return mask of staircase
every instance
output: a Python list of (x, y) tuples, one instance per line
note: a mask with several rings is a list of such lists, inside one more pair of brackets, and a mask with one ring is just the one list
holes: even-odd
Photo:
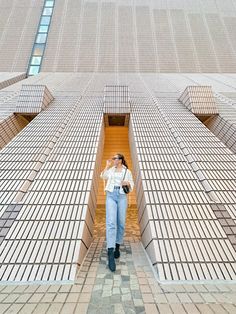
[[(132, 164), (129, 145), (128, 127), (121, 126), (112, 126), (110, 127), (105, 127), (105, 133), (104, 148), (102, 161), (101, 170), (105, 169), (106, 164), (106, 160), (112, 158), (116, 153), (120, 153), (124, 155), (126, 160), (129, 168), (132, 172)], [(105, 194), (104, 189), (105, 185), (105, 181), (101, 179), (99, 183), (97, 201), (97, 208), (105, 208)], [(128, 195), (129, 207), (136, 207), (135, 187), (133, 192)]]

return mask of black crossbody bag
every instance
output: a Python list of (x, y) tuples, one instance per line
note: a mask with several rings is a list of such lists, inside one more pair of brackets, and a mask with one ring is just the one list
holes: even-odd
[[(130, 191), (130, 189), (128, 185), (122, 185), (122, 187), (124, 191), (125, 194), (128, 194)], [(123, 182), (127, 171), (127, 169), (126, 167), (125, 173), (123, 178)]]

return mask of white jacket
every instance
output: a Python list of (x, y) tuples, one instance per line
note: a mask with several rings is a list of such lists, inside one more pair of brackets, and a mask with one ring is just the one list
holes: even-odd
[[(114, 174), (116, 167), (114, 166), (110, 168), (101, 172), (100, 178), (107, 180), (107, 185), (106, 183), (105, 191), (113, 192), (114, 186)], [(130, 184), (130, 193), (133, 189), (134, 185), (134, 183), (131, 171), (128, 169), (127, 169), (124, 181), (128, 181)], [(123, 176), (124, 176), (126, 168), (123, 164), (123, 168), (122, 170)], [(120, 194), (125, 194), (122, 187), (121, 189), (120, 187)]]

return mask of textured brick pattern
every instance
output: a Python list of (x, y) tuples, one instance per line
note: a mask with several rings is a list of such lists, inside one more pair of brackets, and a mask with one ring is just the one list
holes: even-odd
[(4, 88), (17, 82), (26, 78), (26, 74), (24, 73), (8, 73), (10, 72), (2, 73), (0, 71), (0, 90)]
[(22, 117), (18, 116), (14, 114), (11, 114), (10, 116), (2, 120), (0, 120), (0, 149), (1, 149), (13, 139), (28, 123), (28, 121)]
[[(211, 85), (214, 92), (235, 92), (235, 75), (221, 75), (215, 81), (215, 75), (181, 74), (156, 75), (151, 73), (145, 74), (51, 73), (43, 73), (27, 79), (27, 83), (34, 85), (46, 85), (56, 98), (1, 151), (1, 177), (0, 238), (2, 242), (0, 246), (0, 274), (2, 280), (22, 281), (39, 280), (74, 280), (76, 276), (76, 265), (81, 264), (93, 238), (93, 229), (101, 161), (106, 152), (102, 150), (104, 139), (104, 86), (109, 85), (129, 86), (131, 107), (129, 127), (129, 138), (136, 189), (140, 238), (155, 268), (157, 277), (161, 280), (194, 280), (235, 279), (235, 180), (234, 176), (235, 156), (203, 123), (178, 100), (182, 91), (194, 82), (198, 85)], [(0, 99), (4, 100), (3, 112), (5, 115), (7, 105), (13, 109), (23, 82), (19, 82), (0, 91)], [(145, 296), (146, 301), (152, 296)], [(225, 108), (231, 104), (225, 104)]]
[[(136, 175), (137, 199), (142, 240), (153, 264), (157, 266), (157, 270), (160, 280), (178, 280), (183, 277), (187, 280), (212, 279), (234, 279), (236, 275), (234, 269), (234, 260), (236, 255), (220, 224), (211, 207), (211, 202), (193, 171), (185, 155), (174, 136), (170, 123), (165, 117), (159, 107), (154, 104), (150, 98), (137, 98), (132, 106), (130, 133), (130, 141), (136, 144), (132, 146), (132, 156), (133, 162), (136, 167), (135, 171)], [(143, 129), (142, 125), (144, 119), (149, 120)], [(221, 251), (227, 251), (225, 261)], [(174, 118), (174, 110), (169, 110), (170, 115)], [(142, 136), (138, 134), (142, 128)], [(208, 257), (202, 252), (208, 252)], [(224, 272), (221, 271), (224, 266)], [(182, 122), (186, 125), (186, 121)]]
[(216, 104), (212, 90), (210, 86), (188, 86), (181, 95), (179, 99), (192, 113), (198, 116), (203, 116), (214, 115), (218, 114), (218, 110)]
[(49, 314), (53, 312), (68, 313), (79, 313), (83, 314), (96, 312), (111, 313), (169, 313), (177, 314), (181, 313), (209, 313), (234, 314), (236, 310), (236, 283), (217, 282), (211, 283), (188, 283), (184, 282), (176, 284), (174, 282), (162, 284), (156, 280), (155, 271), (151, 266), (139, 239), (139, 229), (136, 209), (129, 209), (127, 215), (126, 230), (124, 242), (120, 249), (121, 253), (120, 259), (116, 260), (117, 266), (116, 272), (112, 273), (108, 270), (106, 252), (106, 244), (104, 240), (105, 230), (105, 215), (104, 210), (96, 212), (95, 221), (94, 240), (90, 247), (82, 265), (77, 270), (75, 282), (71, 283), (26, 284), (0, 284), (0, 304), (1, 312), (5, 314), (10, 312), (32, 314)]
[(217, 98), (217, 105), (219, 109), (219, 115), (208, 120), (205, 123), (208, 128), (231, 150), (235, 153), (236, 153), (236, 106), (234, 100), (231, 100), (224, 96), (220, 94), (216, 93), (215, 95)]
[[(1, 280), (29, 281), (34, 280), (74, 280), (77, 265), (81, 263), (92, 239), (93, 221), (95, 210), (99, 171), (95, 166), (96, 162), (100, 164), (98, 149), (101, 140), (100, 131), (102, 124), (102, 103), (96, 105), (98, 110), (95, 112), (95, 103), (89, 102), (76, 103), (73, 113), (57, 141), (48, 156), (44, 156), (42, 160), (40, 155), (38, 160), (47, 161), (41, 165), (40, 171), (30, 187), (24, 185), (20, 189), (27, 188), (23, 192), (28, 191), (22, 201), (22, 208), (4, 240), (1, 247), (5, 253), (0, 256), (1, 265), (0, 270)], [(88, 139), (89, 124), (91, 132), (96, 132), (97, 136)], [(77, 152), (74, 159), (70, 152), (71, 148)], [(71, 133), (73, 125), (77, 129)], [(90, 114), (95, 117), (96, 125)], [(33, 205), (34, 211), (29, 210)], [(37, 170), (35, 165), (32, 170)], [(70, 162), (64, 162), (69, 158)], [(49, 171), (53, 167), (55, 171)], [(59, 187), (59, 180), (62, 180)], [(9, 263), (5, 264), (6, 259)]]
[(45, 85), (22, 85), (21, 92), (20, 92), (16, 108), (16, 112), (19, 113), (39, 113), (39, 112), (47, 107), (53, 99), (53, 96)]
[(105, 88), (104, 93), (104, 101), (103, 99), (104, 105), (104, 113), (117, 113), (115, 114), (124, 113), (130, 113), (130, 101), (129, 90), (128, 86), (111, 85), (107, 85)]

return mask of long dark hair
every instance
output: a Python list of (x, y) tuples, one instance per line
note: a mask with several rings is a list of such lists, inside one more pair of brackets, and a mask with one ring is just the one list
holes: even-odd
[(120, 157), (118, 158), (122, 160), (122, 166), (123, 164), (126, 168), (127, 167), (128, 170), (128, 165), (123, 154), (119, 153), (117, 153), (117, 156)]

